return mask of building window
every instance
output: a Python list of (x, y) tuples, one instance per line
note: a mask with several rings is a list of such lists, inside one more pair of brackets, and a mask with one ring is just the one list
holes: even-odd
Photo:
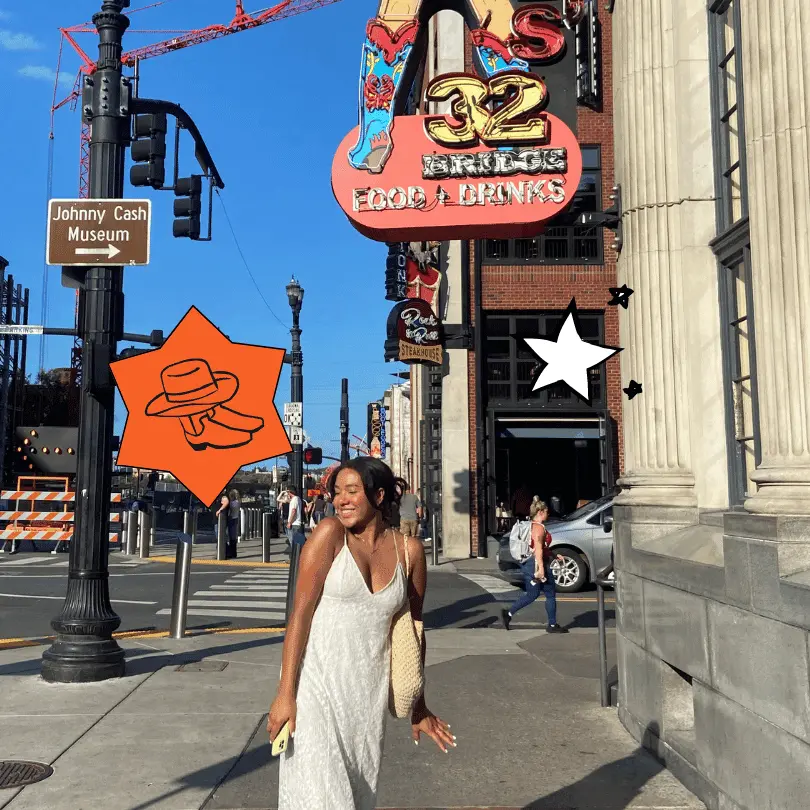
[(760, 460), (759, 428), (750, 250), (750, 233), (748, 219), (744, 118), (744, 101), (741, 50), (741, 24), (739, 0), (711, 0), (709, 7), (712, 112), (715, 156), (716, 215), (718, 236), (710, 244), (718, 260), (725, 392), (730, 507), (741, 507), (747, 497), (756, 492), (756, 485), (750, 478)]
[(738, 0), (712, 0), (709, 6), (712, 72), (712, 98), (716, 154), (715, 165), (717, 192), (720, 202), (718, 213), (720, 234), (747, 215), (746, 162), (743, 105), (740, 4)]
[[(542, 364), (523, 339), (541, 337), (552, 339), (558, 334), (565, 312), (542, 313), (497, 314), (485, 315), (484, 364), (488, 405), (556, 407), (569, 409), (589, 407), (578, 396), (562, 383), (537, 391), (531, 391)], [(604, 313), (579, 313), (580, 334), (583, 340), (594, 343), (604, 343)], [(589, 370), (592, 407), (605, 407), (605, 396), (603, 370), (601, 366)]]
[(577, 224), (582, 213), (602, 210), (601, 150), (599, 146), (582, 146), (583, 172), (577, 192), (570, 206), (536, 237), (506, 240), (502, 239), (483, 240), (483, 264), (533, 265), (556, 264), (574, 265), (603, 263), (603, 235), (600, 228)]

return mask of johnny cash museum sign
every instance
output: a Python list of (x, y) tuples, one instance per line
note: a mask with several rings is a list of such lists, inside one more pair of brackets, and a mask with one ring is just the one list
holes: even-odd
[[(426, 106), (450, 105), (448, 114), (405, 115), (416, 67), (424, 55), (427, 22), (420, 16), (422, 0), (404, 0), (396, 6), (381, 0), (377, 18), (368, 22), (361, 69), (359, 125), (344, 138), (333, 159), (332, 184), (336, 200), (355, 228), (371, 239), (390, 242), (536, 236), (543, 224), (567, 208), (578, 188), (582, 170), (581, 152), (574, 133), (562, 120), (546, 111), (549, 95), (545, 82), (530, 69), (530, 63), (550, 64), (563, 56), (566, 46), (563, 29), (578, 25), (587, 10), (586, 0), (523, 4), (516, 11), (509, 0), (464, 0), (462, 6), (471, 35), (476, 73), (455, 73), (436, 76), (427, 85), (424, 97)], [(436, 4), (437, 9), (456, 5), (442, 0)]]

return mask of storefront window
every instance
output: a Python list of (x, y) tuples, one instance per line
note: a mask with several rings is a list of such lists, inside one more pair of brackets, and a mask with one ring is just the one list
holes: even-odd
[(493, 239), (483, 241), (483, 263), (490, 264), (601, 264), (603, 260), (603, 236), (600, 228), (578, 225), (582, 213), (602, 211), (601, 154), (599, 146), (583, 146), (582, 150), (583, 160), (583, 174), (576, 194), (570, 206), (536, 237), (507, 240)]
[[(565, 313), (553, 312), (529, 315), (494, 315), (485, 317), (485, 364), (488, 404), (555, 406), (570, 408), (588, 407), (567, 386), (561, 383), (539, 391), (531, 391), (542, 364), (523, 339), (539, 337), (555, 338), (560, 328)], [(603, 313), (585, 313), (579, 312), (579, 331), (584, 341), (603, 343), (604, 322)], [(603, 370), (600, 366), (589, 371), (592, 407), (604, 406)]]

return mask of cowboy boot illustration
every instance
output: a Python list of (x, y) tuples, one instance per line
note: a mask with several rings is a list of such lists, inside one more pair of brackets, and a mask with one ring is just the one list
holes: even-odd
[(208, 416), (212, 423), (216, 423), (223, 426), (235, 430), (246, 431), (253, 433), (261, 429), (264, 425), (264, 420), (263, 418), (240, 413), (223, 405), (215, 408), (208, 412)]
[(412, 50), (418, 32), (419, 24), (417, 20), (410, 20), (393, 31), (380, 19), (369, 20), (367, 27), (367, 38), (363, 48), (361, 72), (359, 124), (360, 130), (358, 143), (350, 150), (348, 157), (351, 167), (375, 173), (381, 173), (393, 147), (392, 128), (396, 98), (407, 61)]
[(239, 387), (239, 379), (228, 371), (213, 372), (205, 359), (188, 359), (169, 365), (160, 372), (163, 392), (154, 397), (147, 405), (145, 412), (147, 416), (178, 419), (183, 429), (186, 441), (195, 451), (209, 448), (228, 449), (245, 445), (251, 441), (254, 433), (264, 427), (264, 419), (244, 414), (222, 407), (235, 396)]

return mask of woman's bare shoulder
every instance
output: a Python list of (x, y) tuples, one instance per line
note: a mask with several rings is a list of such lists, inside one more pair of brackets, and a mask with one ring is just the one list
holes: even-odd
[(343, 526), (337, 518), (332, 517), (328, 517), (321, 520), (308, 539), (307, 544), (312, 544), (315, 550), (325, 555), (331, 551), (333, 559), (344, 545), (345, 531)]

